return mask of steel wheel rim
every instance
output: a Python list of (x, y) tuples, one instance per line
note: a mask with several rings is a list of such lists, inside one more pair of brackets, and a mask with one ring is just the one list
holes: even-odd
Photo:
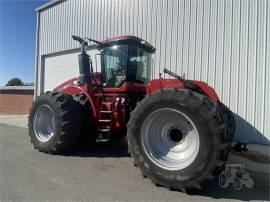
[(49, 141), (54, 134), (55, 126), (55, 119), (53, 111), (48, 105), (44, 104), (39, 106), (38, 107), (35, 112), (33, 122), (33, 126), (35, 135), (39, 141), (44, 142), (45, 142)]
[(199, 150), (200, 143), (198, 130), (192, 120), (188, 116), (181, 112), (177, 110), (169, 108), (162, 108), (164, 109), (159, 109), (151, 113), (144, 121), (140, 132), (141, 142), (143, 149), (145, 153), (152, 162), (159, 167), (168, 170), (179, 170), (183, 169), (187, 167), (194, 161), (198, 154)]

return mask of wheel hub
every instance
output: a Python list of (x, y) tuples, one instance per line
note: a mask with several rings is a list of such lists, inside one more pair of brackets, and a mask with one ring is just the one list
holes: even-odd
[(180, 143), (183, 139), (183, 135), (181, 131), (182, 130), (176, 129), (178, 128), (174, 128), (168, 132), (170, 133), (168, 134), (170, 139), (172, 139), (170, 140), (176, 143), (176, 144)]
[(150, 160), (156, 165), (164, 169), (169, 170), (179, 170), (185, 168), (191, 164), (195, 159), (199, 151), (200, 140), (199, 139), (199, 134), (193, 122), (188, 116), (181, 112), (175, 109), (167, 108), (162, 108), (164, 109), (159, 109), (151, 113), (144, 121), (142, 126), (140, 135), (141, 139), (142, 146), (144, 151)]

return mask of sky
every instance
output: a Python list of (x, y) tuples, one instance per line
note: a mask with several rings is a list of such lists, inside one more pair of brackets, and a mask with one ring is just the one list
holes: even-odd
[(47, 2), (48, 0), (4, 0), (0, 0), (0, 86), (5, 85), (9, 79), (16, 77), (20, 78), (24, 82), (34, 82), (35, 53), (36, 15), (35, 9), (41, 5)]

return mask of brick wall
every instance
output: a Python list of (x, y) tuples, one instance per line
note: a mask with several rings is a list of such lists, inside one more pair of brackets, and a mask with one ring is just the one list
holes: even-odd
[(1, 92), (0, 95), (0, 113), (5, 114), (28, 114), (29, 109), (33, 101), (34, 95), (33, 97), (33, 93), (23, 93), (25, 92), (19, 93), (21, 92), (12, 93), (8, 92), (8, 93)]

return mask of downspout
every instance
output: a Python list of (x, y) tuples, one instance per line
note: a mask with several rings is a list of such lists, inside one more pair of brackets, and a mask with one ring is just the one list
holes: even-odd
[(38, 78), (39, 78), (39, 74), (40, 70), (39, 65), (39, 39), (40, 23), (40, 13), (41, 12), (37, 11), (36, 28), (36, 42), (35, 59), (35, 82), (34, 86), (35, 84), (34, 91), (34, 99), (36, 99), (38, 90), (39, 86), (40, 88), (40, 83), (38, 82), (40, 82)]

